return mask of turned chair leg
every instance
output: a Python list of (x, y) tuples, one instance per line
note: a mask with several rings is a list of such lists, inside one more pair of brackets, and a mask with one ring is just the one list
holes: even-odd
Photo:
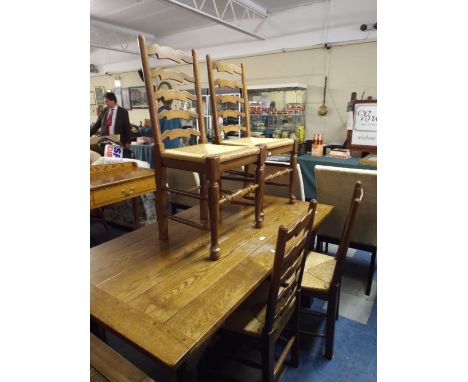
[(327, 311), (326, 325), (325, 348), (325, 358), (330, 360), (333, 358), (334, 350), (334, 337), (337, 306), (337, 300), (338, 290), (337, 286), (332, 286), (330, 292), (330, 296), (328, 300)]
[(296, 197), (294, 194), (294, 184), (297, 178), (297, 159), (298, 145), (297, 140), (294, 140), (294, 142), (293, 151), (291, 152), (290, 165), (290, 166), (292, 170), (289, 174), (289, 192), (290, 204), (294, 204), (296, 199)]
[(211, 237), (210, 253), (210, 257), (213, 261), (219, 259), (220, 255), (220, 249), (218, 244), (219, 230), (219, 223), (220, 205), (219, 201), (220, 195), (219, 189), (220, 171), (220, 162), (219, 157), (208, 157), (204, 159), (207, 168), (208, 186), (208, 197), (209, 217)]
[(373, 277), (375, 269), (375, 265), (376, 261), (377, 250), (376, 249), (371, 252), (371, 260), (369, 268), (367, 283), (365, 295), (370, 295), (370, 292), (372, 287)]
[(267, 154), (265, 146), (260, 146), (260, 157), (259, 161), (256, 166), (255, 176), (256, 182), (258, 186), (255, 190), (255, 228), (262, 228), (263, 224), (264, 217), (263, 210), (263, 200), (265, 180), (265, 162)]

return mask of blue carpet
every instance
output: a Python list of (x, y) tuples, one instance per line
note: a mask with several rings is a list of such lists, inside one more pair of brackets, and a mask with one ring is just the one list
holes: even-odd
[(279, 381), (284, 382), (303, 381), (338, 382), (345, 381), (366, 382), (377, 381), (377, 375), (376, 365), (377, 355), (377, 303), (375, 302), (370, 315), (368, 323), (365, 325), (342, 317), (336, 322), (334, 359), (330, 361), (323, 357), (324, 345), (324, 339), (305, 336), (301, 337), (300, 365), (298, 369), (287, 367)]

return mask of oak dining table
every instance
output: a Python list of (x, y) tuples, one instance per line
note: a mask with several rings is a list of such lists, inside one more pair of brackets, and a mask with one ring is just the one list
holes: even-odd
[[(222, 207), (220, 227), (220, 258), (215, 261), (209, 259), (210, 233), (170, 220), (169, 225), (169, 239), (163, 242), (158, 239), (157, 224), (152, 224), (91, 248), (90, 269), (91, 317), (93, 321), (116, 334), (169, 369), (189, 369), (190, 358), (202, 348), (228, 317), (271, 273), (278, 228), (281, 224), (290, 226), (304, 215), (309, 207), (307, 202), (297, 201), (291, 206), (288, 199), (264, 195), (264, 227), (260, 229), (254, 228), (254, 209), (248, 206), (231, 204)], [(314, 225), (315, 232), (334, 207), (318, 203)], [(199, 208), (196, 206), (178, 213), (182, 217), (194, 219), (199, 215)]]

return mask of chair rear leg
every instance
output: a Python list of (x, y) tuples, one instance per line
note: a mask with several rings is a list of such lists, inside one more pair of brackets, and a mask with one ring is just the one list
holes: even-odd
[(220, 162), (219, 157), (206, 157), (205, 162), (207, 168), (208, 186), (208, 199), (209, 217), (211, 238), (210, 253), (210, 259), (215, 260), (219, 259), (220, 255), (220, 249), (218, 244), (219, 230), (219, 225), (220, 205), (219, 201), (220, 195), (219, 189), (220, 171)]
[(338, 289), (336, 286), (332, 286), (330, 292), (330, 296), (328, 300), (327, 311), (326, 325), (325, 348), (325, 352), (324, 357), (330, 360), (333, 358), (334, 350), (334, 337), (337, 306), (337, 299)]
[(376, 257), (377, 251), (375, 248), (375, 250), (371, 252), (371, 260), (369, 268), (367, 283), (365, 295), (370, 295), (370, 293), (372, 286), (373, 277), (375, 269)]

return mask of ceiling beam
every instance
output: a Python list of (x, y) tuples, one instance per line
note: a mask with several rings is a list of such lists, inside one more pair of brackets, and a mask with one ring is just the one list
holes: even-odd
[[(265, 40), (266, 38), (256, 33), (240, 26), (242, 20), (247, 20), (251, 21), (258, 18), (262, 21), (267, 18), (268, 12), (256, 4), (248, 0), (228, 0), (226, 4), (225, 8), (226, 10), (229, 5), (236, 23), (233, 23), (225, 19), (226, 12), (220, 15), (218, 9), (222, 9), (216, 3), (217, 0), (211, 0), (217, 14), (211, 14), (203, 10), (204, 5), (209, 2), (208, 0), (197, 3), (195, 0), (193, 3), (195, 5), (189, 5), (177, 0), (160, 0), (165, 2), (182, 8), (191, 12), (209, 19), (217, 23), (260, 40)], [(243, 8), (240, 14), (236, 15), (234, 11), (234, 4), (238, 7)]]
[(91, 43), (90, 46), (91, 47), (98, 49), (100, 49), (114, 51), (118, 52), (131, 54), (140, 56), (140, 53), (136, 51), (131, 51), (124, 49), (117, 48), (109, 46), (102, 45), (96, 44)]
[(152, 34), (125, 27), (118, 25), (102, 21), (99, 19), (91, 16), (90, 21), (91, 26), (94, 26), (103, 29), (105, 29), (137, 37), (139, 35), (144, 35), (146, 39), (156, 40), (156, 37)]

